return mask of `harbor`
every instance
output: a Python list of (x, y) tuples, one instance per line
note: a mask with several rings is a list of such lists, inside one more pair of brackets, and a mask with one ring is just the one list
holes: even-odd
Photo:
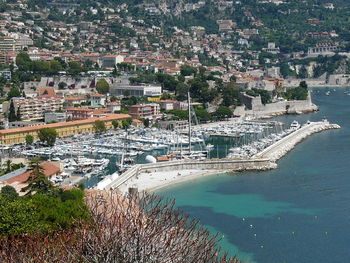
[(255, 147), (258, 141), (254, 141), (249, 147), (254, 154), (250, 156), (243, 156), (230, 155), (223, 159), (199, 160), (184, 160), (161, 163), (138, 165), (127, 171), (119, 176), (111, 175), (100, 182), (96, 187), (98, 189), (117, 189), (125, 193), (131, 188), (137, 189), (140, 191), (147, 191), (157, 189), (188, 180), (192, 180), (201, 177), (216, 174), (232, 173), (233, 172), (255, 170), (265, 170), (277, 168), (276, 161), (281, 158), (303, 140), (312, 134), (331, 129), (340, 129), (339, 125), (330, 123), (326, 120), (316, 122), (308, 122), (303, 125), (294, 122), (288, 130), (280, 132), (279, 136), (275, 135), (276, 140), (272, 140), (265, 139), (266, 144), (258, 144), (261, 148), (259, 152)]

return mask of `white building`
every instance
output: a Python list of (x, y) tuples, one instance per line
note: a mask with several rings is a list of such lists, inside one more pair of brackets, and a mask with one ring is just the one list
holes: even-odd
[(95, 95), (91, 95), (91, 107), (96, 108), (100, 107), (104, 107), (106, 104), (106, 97), (104, 95), (100, 94), (93, 94)]
[(118, 96), (133, 96), (137, 97), (148, 96), (159, 96), (162, 94), (162, 90), (161, 86), (155, 85), (118, 85), (118, 84), (111, 87), (111, 95)]

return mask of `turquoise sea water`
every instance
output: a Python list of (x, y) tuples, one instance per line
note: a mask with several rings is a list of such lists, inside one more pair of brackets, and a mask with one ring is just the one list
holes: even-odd
[[(338, 263), (350, 262), (350, 102), (350, 96), (343, 93), (348, 89), (323, 89), (313, 89), (313, 101), (320, 106), (320, 112), (298, 116), (282, 116), (275, 119), (290, 123), (295, 119), (302, 123), (308, 120), (320, 120), (325, 116), (332, 122), (340, 124), (343, 129), (327, 131), (314, 135), (297, 145), (295, 149), (278, 162), (279, 168), (274, 171), (241, 173), (237, 175), (218, 175), (199, 179), (164, 189), (158, 192), (162, 196), (176, 198), (177, 206), (213, 231), (223, 233), (222, 247), (232, 255), (236, 255), (247, 262), (270, 263)], [(330, 96), (325, 95), (326, 90), (331, 90)]]

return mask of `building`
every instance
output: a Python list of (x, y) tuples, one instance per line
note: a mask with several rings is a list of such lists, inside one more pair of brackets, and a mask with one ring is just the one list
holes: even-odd
[(19, 51), (20, 49), (16, 44), (16, 40), (14, 38), (6, 36), (0, 38), (0, 52), (12, 52)]
[(144, 104), (134, 105), (129, 107), (129, 113), (133, 118), (138, 119), (144, 118), (148, 118), (150, 119), (155, 118), (160, 115), (160, 105), (155, 103), (150, 103), (152, 104)]
[(38, 138), (38, 131), (43, 128), (53, 128), (57, 131), (58, 137), (66, 137), (75, 135), (91, 133), (95, 131), (94, 125), (95, 121), (99, 120), (104, 122), (107, 129), (113, 128), (112, 121), (116, 120), (121, 122), (123, 119), (127, 119), (131, 117), (130, 115), (126, 114), (109, 114), (108, 116), (99, 118), (95, 117), (84, 120), (74, 121), (61, 123), (57, 123), (47, 124), (38, 126), (10, 129), (0, 130), (0, 145), (11, 145), (15, 144), (24, 143), (26, 135), (32, 135), (36, 141)]
[(107, 109), (108, 109), (112, 112), (119, 111), (121, 110), (121, 106), (120, 102), (114, 101), (116, 102), (111, 102), (107, 103)]
[(0, 76), (8, 80), (10, 80), (12, 76), (11, 73), (11, 71), (7, 70), (2, 70), (4, 71), (0, 71)]
[(107, 55), (102, 57), (102, 67), (107, 68), (112, 68), (118, 64), (123, 62), (124, 60), (124, 56), (120, 55)]
[(13, 122), (9, 122), (8, 125), (10, 129), (14, 128), (29, 127), (39, 126), (44, 124), (43, 122), (39, 122), (25, 121), (15, 121)]
[(186, 102), (179, 101), (175, 101), (173, 105), (175, 111), (176, 110), (188, 110), (188, 103)]
[(20, 50), (20, 46), (19, 48), (16, 44), (16, 40), (14, 38), (6, 36), (2, 37), (0, 37), (0, 64), (6, 64), (6, 57), (7, 53), (12, 53)]
[(187, 120), (184, 120), (180, 121), (161, 121), (159, 122), (159, 126), (161, 129), (172, 130), (172, 131), (177, 130), (184, 130), (188, 129), (188, 122)]
[(49, 123), (64, 122), (67, 120), (67, 114), (64, 112), (46, 112), (44, 115), (45, 123)]
[(96, 108), (103, 106), (107, 105), (106, 104), (106, 97), (104, 95), (100, 94), (93, 94), (95, 95), (91, 95), (91, 107)]
[(159, 96), (162, 94), (162, 90), (161, 86), (155, 85), (124, 85), (116, 84), (111, 87), (111, 95), (118, 96), (133, 96), (137, 97), (150, 96)]
[(308, 56), (312, 56), (313, 57), (321, 55), (327, 55), (331, 56), (335, 54), (335, 53), (339, 51), (339, 44), (338, 42), (328, 41), (324, 41), (326, 42), (321, 42), (317, 43), (315, 47), (309, 47), (308, 50)]
[(269, 42), (267, 48), (263, 48), (262, 50), (266, 52), (273, 53), (271, 54), (276, 54), (280, 53), (280, 50), (278, 46), (277, 48), (274, 42)]
[(85, 97), (81, 96), (77, 96), (79, 97), (66, 97), (65, 100), (66, 104), (67, 102), (67, 106), (73, 106), (78, 104), (85, 103), (87, 101)]
[[(36, 98), (34, 99), (18, 97), (16, 98), (11, 98), (14, 103), (16, 114), (18, 110), (20, 111), (19, 115), (20, 115), (22, 121), (28, 121), (43, 120), (45, 112), (53, 112), (60, 111), (63, 107), (63, 100), (59, 98), (54, 97), (46, 98)], [(9, 108), (9, 103), (7, 103), (4, 109), (5, 112), (8, 112)]]
[[(42, 173), (48, 178), (59, 175), (62, 173), (59, 163), (53, 162), (43, 162), (41, 165), (42, 169)], [(10, 184), (15, 182), (20, 183), (27, 183), (27, 182), (31, 175), (33, 171), (34, 170), (30, 170), (13, 177), (12, 177), (9, 179), (5, 181), (5, 182)]]
[(110, 112), (111, 114), (111, 110), (104, 108), (97, 108), (97, 109), (85, 107), (73, 107), (67, 109), (67, 117), (71, 120), (75, 121), (76, 120), (82, 120), (87, 119), (93, 117), (100, 117), (107, 116)]
[(172, 110), (174, 109), (174, 105), (175, 101), (173, 100), (161, 100), (160, 103), (160, 108), (166, 110)]

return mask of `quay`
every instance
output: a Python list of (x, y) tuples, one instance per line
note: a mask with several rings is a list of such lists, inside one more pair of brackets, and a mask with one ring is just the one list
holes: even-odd
[(230, 172), (253, 171), (260, 171), (272, 169), (276, 169), (277, 165), (276, 161), (283, 157), (299, 143), (310, 135), (330, 129), (339, 129), (340, 125), (332, 124), (327, 121), (313, 122), (304, 125), (300, 128), (271, 145), (252, 157), (245, 159), (234, 159), (230, 158), (216, 159), (194, 160), (189, 159), (147, 164), (137, 164), (119, 176), (116, 174), (111, 175), (100, 182), (95, 188), (104, 190), (118, 189), (123, 192), (127, 192), (129, 188), (136, 188), (139, 190), (153, 190), (176, 183), (194, 179), (203, 176)]
[(341, 127), (336, 124), (332, 124), (327, 121), (323, 121), (319, 122), (312, 122), (309, 124), (305, 125), (299, 129), (288, 135), (265, 149), (259, 153), (254, 156), (259, 157), (266, 158), (274, 162), (278, 160), (288, 153), (291, 150), (299, 143), (305, 139), (313, 134), (327, 130), (332, 129), (340, 129)]

